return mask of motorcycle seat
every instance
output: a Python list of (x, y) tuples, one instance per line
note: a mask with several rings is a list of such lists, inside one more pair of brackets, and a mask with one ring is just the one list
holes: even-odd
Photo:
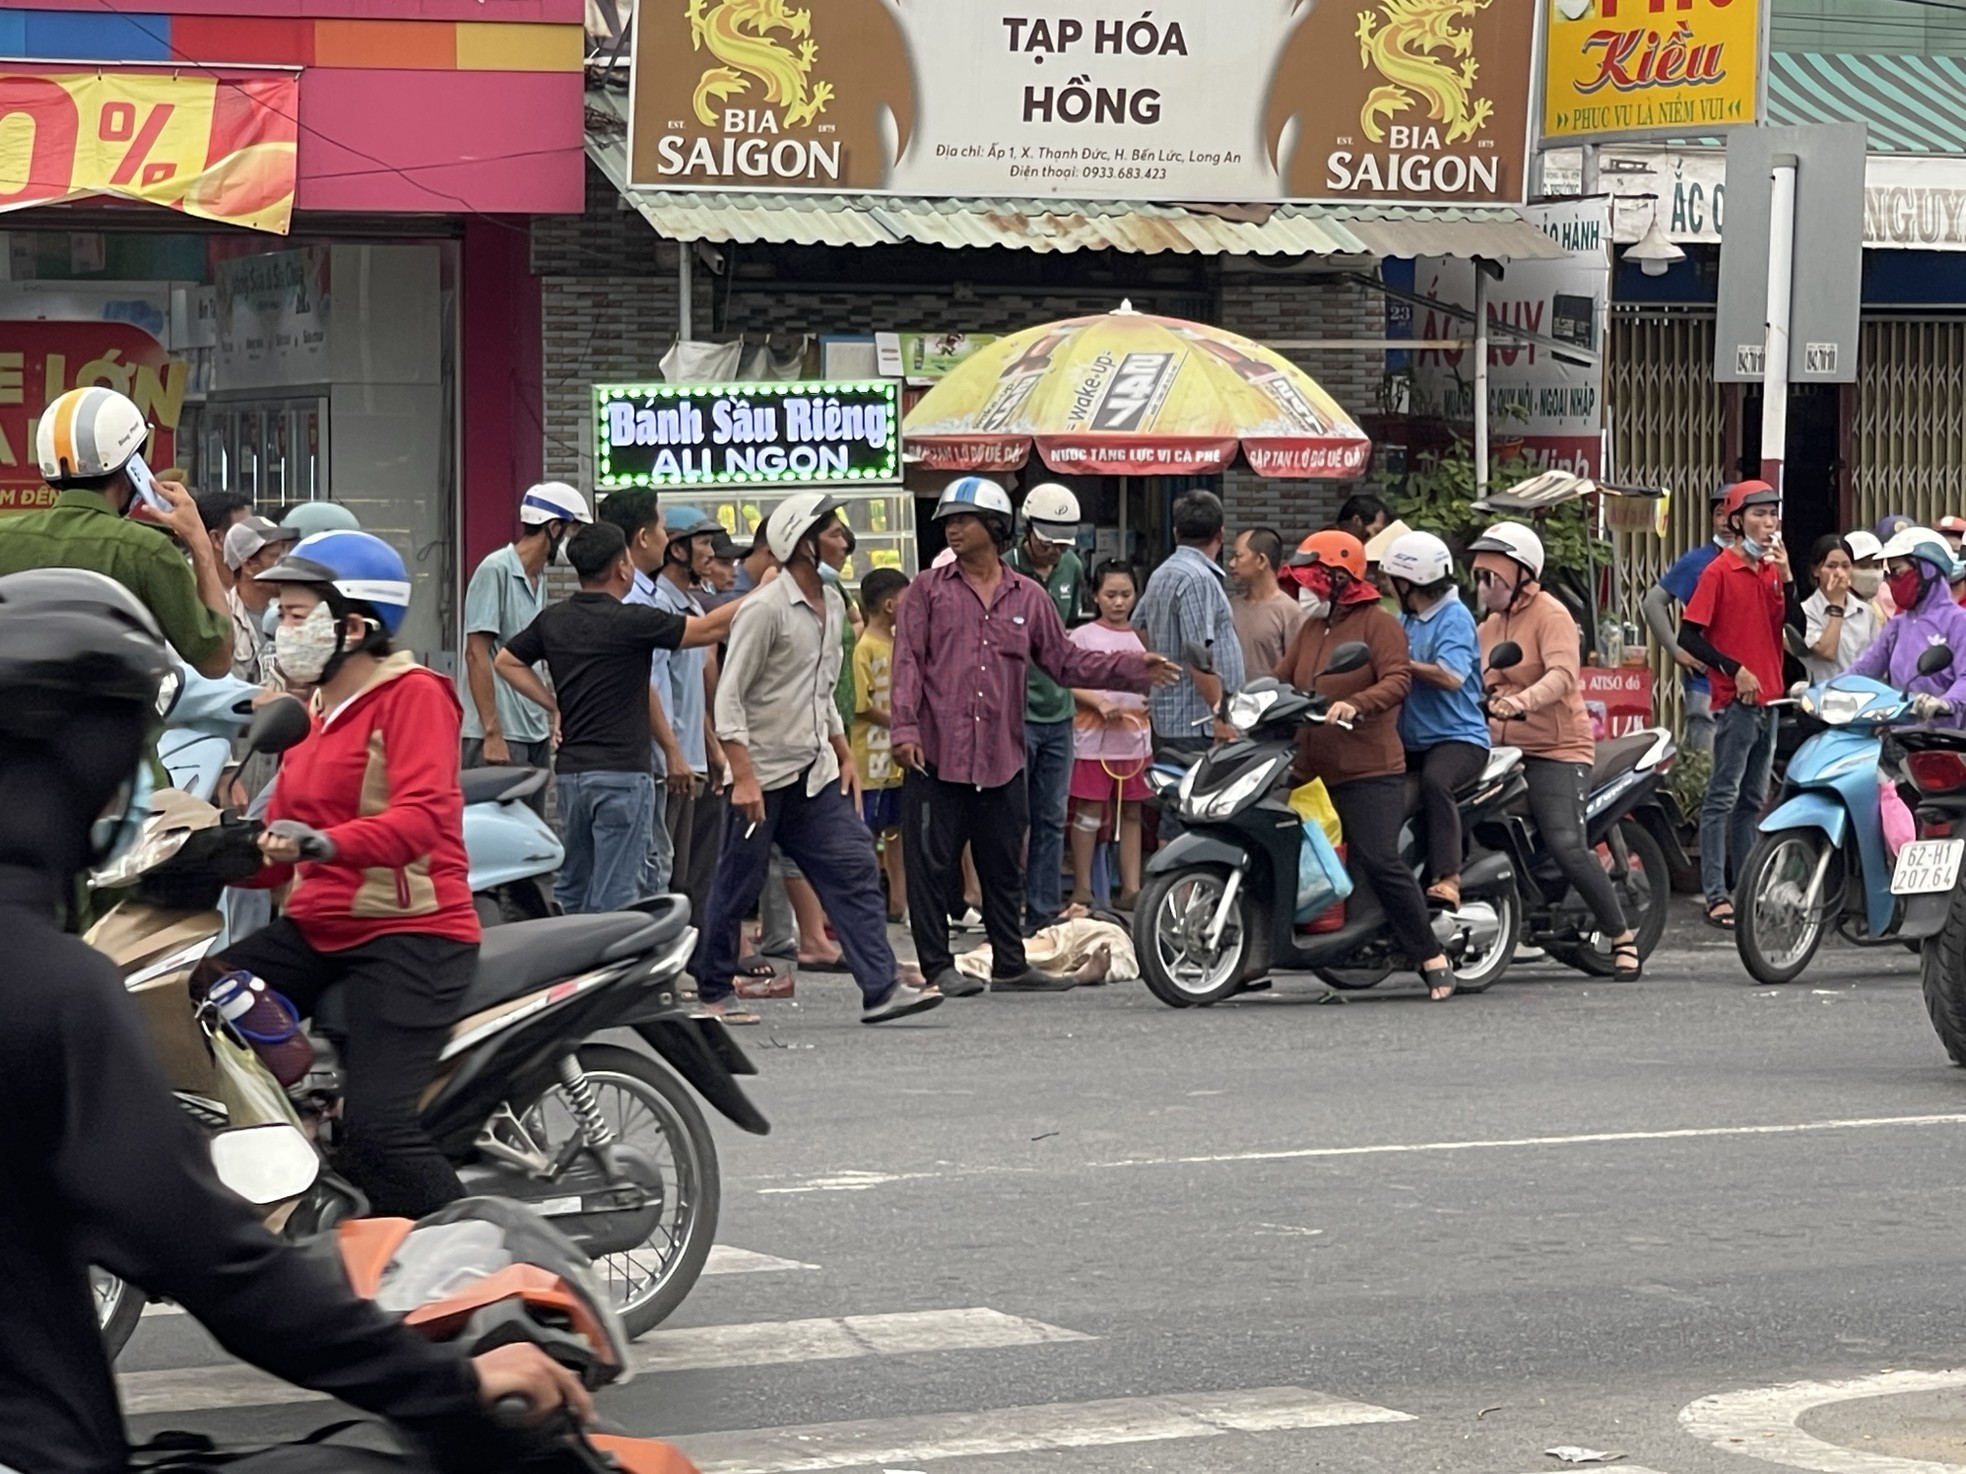
[(548, 776), (545, 769), (516, 766), (468, 768), (459, 774), (464, 805), (516, 802), (530, 797), (544, 786)]
[(1623, 773), (1630, 771), (1657, 741), (1656, 733), (1640, 732), (1596, 744), (1594, 764), (1589, 783), (1590, 790), (1595, 792)]
[[(454, 1008), (455, 1018), (462, 1019), (580, 973), (656, 950), (680, 937), (691, 916), (686, 897), (664, 897), (647, 912), (621, 912), (547, 918), (492, 927), (484, 933), (474, 979)], [(317, 1032), (345, 1034), (340, 985), (326, 990), (315, 1006), (313, 1021)]]

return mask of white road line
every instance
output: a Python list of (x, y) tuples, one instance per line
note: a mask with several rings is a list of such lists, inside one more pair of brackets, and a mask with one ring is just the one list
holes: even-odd
[[(1679, 1128), (1507, 1138), (1276, 1149), (1231, 1153), (1161, 1157), (1141, 1157), (1067, 1164), (1051, 1170), (1074, 1171), (1248, 1163), (1389, 1155), (1408, 1155), (1683, 1140), (1787, 1136), (1906, 1127), (1966, 1125), (1966, 1112), (1929, 1115), (1835, 1119), (1793, 1123)], [(1047, 1169), (996, 1165), (945, 1170), (890, 1173), (843, 1171), (787, 1185), (754, 1189), (763, 1195), (831, 1191), (859, 1191), (904, 1181), (1035, 1173)]]
[[(742, 1324), (654, 1331), (634, 1347), (637, 1367), (655, 1372), (780, 1365), (928, 1352), (984, 1350), (1095, 1339), (1078, 1332), (982, 1307)], [(316, 1395), (247, 1367), (225, 1364), (126, 1373), (118, 1378), (125, 1412), (132, 1414), (273, 1405), (320, 1399)]]
[(1293, 1387), (1205, 1394), (1147, 1397), (710, 1434), (676, 1440), (704, 1474), (794, 1474), (869, 1466), (918, 1465), (945, 1458), (1008, 1454), (1355, 1425), (1413, 1421), (1408, 1414)]
[(818, 1265), (774, 1256), (725, 1245), (717, 1244), (710, 1250), (702, 1274), (708, 1276), (807, 1270), (819, 1269)]
[(1946, 1390), (1966, 1386), (1966, 1368), (1934, 1372), (1901, 1371), (1839, 1381), (1793, 1383), (1714, 1395), (1697, 1400), (1682, 1410), (1678, 1419), (1685, 1430), (1725, 1451), (1827, 1474), (1960, 1474), (1959, 1465), (1873, 1454), (1832, 1444), (1805, 1433), (1796, 1423), (1803, 1414), (1819, 1406), (1858, 1399)]

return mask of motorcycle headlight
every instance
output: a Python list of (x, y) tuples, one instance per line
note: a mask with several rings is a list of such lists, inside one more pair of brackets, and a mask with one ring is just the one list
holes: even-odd
[(166, 670), (159, 686), (155, 707), (156, 715), (161, 719), (168, 718), (182, 695), (185, 685), (184, 677), (178, 669), (173, 667)]
[(1823, 693), (1817, 705), (1817, 716), (1828, 725), (1843, 725), (1855, 720), (1869, 705), (1872, 698), (1868, 693), (1838, 690), (1830, 690)]
[(1273, 690), (1254, 692), (1241, 692), (1231, 697), (1226, 710), (1226, 720), (1240, 731), (1247, 732), (1255, 727), (1267, 712), (1280, 698), (1281, 693)]
[(1271, 774), (1271, 765), (1263, 765), (1248, 772), (1222, 789), (1197, 799), (1188, 797), (1185, 806), (1193, 817), (1204, 820), (1224, 820), (1266, 788)]

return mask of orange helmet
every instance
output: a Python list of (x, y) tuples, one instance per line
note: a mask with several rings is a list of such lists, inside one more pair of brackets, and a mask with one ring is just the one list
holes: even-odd
[(1289, 567), (1296, 568), (1318, 566), (1341, 569), (1357, 581), (1366, 578), (1367, 563), (1363, 544), (1351, 534), (1331, 529), (1313, 533), (1305, 538), (1289, 561)]

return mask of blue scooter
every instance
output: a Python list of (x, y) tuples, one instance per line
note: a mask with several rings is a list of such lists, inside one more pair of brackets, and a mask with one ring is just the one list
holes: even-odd
[[(1804, 691), (1795, 699), (1800, 711), (1823, 725), (1802, 743), (1790, 760), (1777, 805), (1759, 824), (1760, 837), (1742, 867), (1735, 886), (1737, 950), (1746, 969), (1758, 983), (1771, 985), (1791, 982), (1807, 968), (1829, 928), (1857, 946), (1897, 943), (1903, 911), (1892, 891), (1893, 871), (1884, 836), (1879, 790), (1886, 729), (1913, 721), (1911, 697), (1886, 683), (1845, 673)], [(1919, 659), (1920, 674), (1935, 674), (1951, 665), (1951, 651), (1937, 645)]]

